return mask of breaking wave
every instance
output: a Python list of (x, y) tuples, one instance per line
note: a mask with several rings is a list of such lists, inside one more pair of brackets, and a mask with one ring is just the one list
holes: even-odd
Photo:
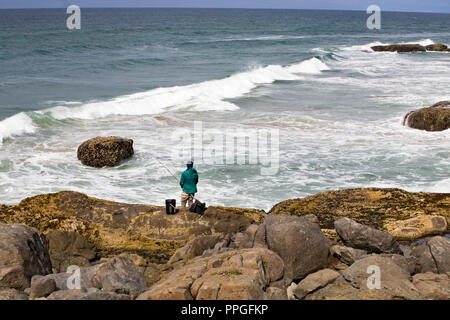
[(22, 112), (15, 115), (0, 121), (0, 145), (4, 139), (23, 134), (36, 132), (35, 131), (37, 127), (33, 123), (32, 119)]
[(318, 74), (325, 70), (329, 70), (328, 66), (315, 57), (300, 63), (284, 67), (279, 65), (272, 65), (257, 68), (244, 72), (238, 73), (223, 79), (207, 81), (184, 86), (177, 86), (165, 88), (159, 88), (144, 92), (123, 96), (107, 101), (89, 103), (76, 107), (58, 106), (48, 110), (55, 119), (77, 118), (82, 119), (94, 119), (106, 117), (112, 115), (149, 115), (176, 110), (205, 111), (227, 111), (240, 109), (240, 107), (226, 100), (240, 97), (250, 92), (259, 85), (272, 83), (281, 80), (303, 80), (301, 74)]
[[(188, 85), (154, 89), (147, 91), (118, 97), (110, 100), (73, 105), (77, 103), (65, 102), (58, 106), (43, 110), (33, 112), (35, 116), (50, 115), (56, 120), (69, 119), (96, 119), (114, 115), (151, 115), (176, 110), (203, 111), (230, 111), (239, 109), (238, 106), (226, 100), (241, 97), (262, 84), (269, 84), (281, 80), (300, 80), (304, 78), (300, 74), (319, 74), (324, 70), (329, 70), (328, 66), (317, 58), (312, 58), (290, 66), (272, 65), (255, 68), (251, 70), (235, 74), (222, 79), (206, 81)], [(20, 113), (0, 121), (0, 143), (6, 138), (27, 133), (33, 133), (37, 127), (26, 113)]]

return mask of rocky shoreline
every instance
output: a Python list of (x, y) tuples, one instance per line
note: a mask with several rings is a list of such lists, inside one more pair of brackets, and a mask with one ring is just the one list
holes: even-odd
[[(203, 216), (182, 209), (175, 215), (166, 215), (163, 206), (126, 204), (93, 198), (80, 193), (67, 191), (30, 197), (13, 206), (0, 205), (0, 299), (96, 300), (165, 299), (444, 299), (450, 299), (450, 239), (444, 235), (449, 233), (450, 213), (450, 194), (426, 193), (412, 193), (397, 189), (361, 188), (325, 192), (304, 198), (287, 200), (275, 205), (268, 213), (261, 210), (225, 207), (209, 207)], [(367, 284), (370, 274), (366, 272), (370, 266), (377, 266), (381, 274), (380, 288), (370, 289)], [(80, 285), (74, 289), (70, 284), (75, 274), (67, 273), (67, 267), (78, 265)]]

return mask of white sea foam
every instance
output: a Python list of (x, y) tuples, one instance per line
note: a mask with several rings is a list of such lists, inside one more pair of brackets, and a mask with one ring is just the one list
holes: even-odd
[[(417, 42), (419, 44), (423, 46), (425, 46), (430, 45), (436, 43), (433, 40), (429, 39), (424, 39), (426, 40), (421, 40)], [(417, 43), (415, 42), (406, 42), (409, 43)]]
[(47, 105), (67, 105), (65, 106), (79, 105), (83, 103), (80, 101), (72, 101), (56, 100), (49, 100), (44, 103)]
[[(265, 84), (270, 84), (278, 80), (300, 80), (304, 78), (300, 74), (318, 74), (325, 70), (329, 70), (328, 66), (317, 58), (312, 58), (299, 63), (288, 66), (272, 65), (256, 68), (243, 72), (235, 74), (223, 79), (206, 81), (189, 85), (154, 89), (149, 91), (122, 96), (106, 101), (100, 101), (83, 104), (79, 102), (61, 101), (59, 106), (35, 112), (42, 113), (50, 112), (54, 118), (59, 120), (72, 118), (77, 119), (96, 119), (103, 118), (113, 115), (152, 115), (175, 110), (206, 111), (230, 111), (239, 109), (238, 106), (226, 100), (244, 96), (260, 85)], [(33, 132), (37, 129), (31, 118), (24, 113), (20, 113), (0, 121), (0, 143), (5, 138)], [(54, 100), (48, 103), (55, 103)]]
[(6, 137), (7, 138), (27, 133), (32, 133), (36, 131), (36, 127), (33, 123), (32, 119), (22, 112), (15, 115), (0, 121), (0, 145), (3, 141)]
[(223, 42), (245, 41), (264, 41), (283, 40), (289, 40), (300, 39), (309, 37), (311, 36), (305, 36), (297, 35), (299, 36), (291, 35), (293, 36), (283, 35), (269, 35), (267, 36), (243, 37), (233, 38), (225, 38), (215, 39), (196, 41), (189, 41), (192, 43), (202, 43)]
[(318, 74), (325, 70), (330, 70), (330, 68), (324, 63), (318, 59), (316, 58), (312, 58), (308, 60), (306, 60), (298, 64), (293, 65), (287, 68), (290, 72), (295, 73), (301, 73)]
[(427, 190), (424, 191), (431, 192), (446, 193), (450, 193), (450, 179), (444, 179), (444, 180), (437, 182), (431, 186), (425, 189)]
[[(350, 88), (360, 88), (367, 91), (375, 103), (391, 104), (399, 107), (408, 105), (410, 109), (428, 106), (442, 100), (448, 100), (449, 96), (444, 88), (449, 79), (445, 76), (450, 70), (450, 66), (445, 60), (446, 58), (439, 55), (401, 54), (394, 52), (373, 52), (370, 48), (375, 45), (385, 45), (390, 43), (373, 42), (362, 45), (340, 47), (334, 56), (342, 58), (327, 60), (327, 64), (336, 72), (330, 73), (325, 77), (312, 77), (307, 80), (329, 85), (344, 85)], [(418, 43), (422, 45), (428, 45), (434, 42), (430, 39), (417, 39), (417, 41), (408, 41), (408, 43)], [(435, 70), (441, 70), (437, 76)]]
[(329, 70), (328, 66), (315, 57), (300, 63), (284, 67), (279, 65), (272, 65), (257, 68), (244, 72), (238, 73), (224, 79), (207, 81), (189, 85), (155, 89), (148, 91), (120, 97), (107, 101), (89, 103), (76, 107), (59, 106), (44, 111), (50, 111), (53, 117), (57, 119), (75, 118), (82, 119), (94, 119), (106, 117), (112, 115), (149, 115), (176, 110), (207, 111), (227, 111), (239, 109), (238, 106), (226, 100), (240, 97), (248, 93), (259, 85), (272, 83), (278, 80), (299, 80), (303, 79), (300, 74), (317, 74), (324, 70)]
[(373, 46), (382, 45), (387, 45), (387, 43), (383, 43), (378, 41), (374, 42), (372, 42), (367, 44), (361, 45), (346, 46), (341, 48), (341, 50), (346, 51), (374, 51), (370, 48)]
[(253, 37), (241, 38), (229, 39), (225, 39), (225, 41), (263, 41), (278, 40), (282, 40), (301, 39), (306, 37), (304, 36), (294, 36), (276, 35), (272, 35), (270, 36), (263, 36)]

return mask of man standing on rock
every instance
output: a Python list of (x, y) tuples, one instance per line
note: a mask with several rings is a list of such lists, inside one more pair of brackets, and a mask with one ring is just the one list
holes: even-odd
[(183, 208), (186, 206), (186, 202), (188, 202), (189, 208), (193, 204), (193, 200), (196, 192), (197, 192), (198, 174), (195, 168), (193, 168), (193, 161), (187, 161), (187, 169), (182, 173), (180, 181), (180, 185), (182, 189), (181, 200), (181, 205)]

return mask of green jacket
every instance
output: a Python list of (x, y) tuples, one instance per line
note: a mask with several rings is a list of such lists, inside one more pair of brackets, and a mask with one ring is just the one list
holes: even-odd
[(188, 194), (193, 194), (197, 192), (197, 188), (196, 186), (198, 182), (198, 174), (195, 168), (188, 168), (182, 173), (180, 181), (180, 187), (181, 185), (183, 191)]

